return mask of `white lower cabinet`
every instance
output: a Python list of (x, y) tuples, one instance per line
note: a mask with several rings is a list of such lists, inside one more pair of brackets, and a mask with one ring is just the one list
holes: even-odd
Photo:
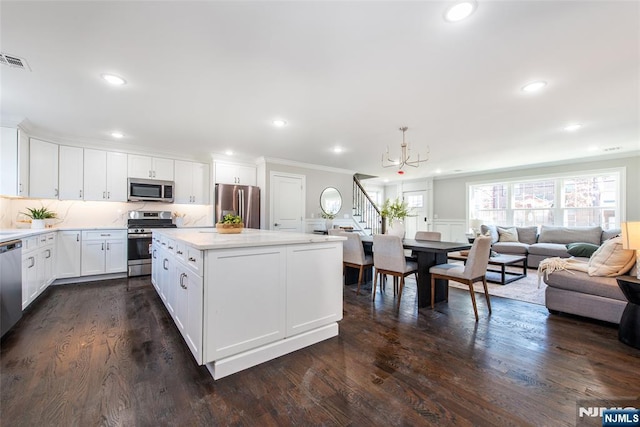
[(161, 264), (159, 260), (160, 252), (160, 240), (158, 236), (153, 236), (152, 240), (152, 244), (151, 255), (152, 260), (151, 281), (159, 295), (159, 281)]
[(198, 363), (202, 363), (202, 328), (203, 278), (194, 269), (190, 268), (181, 262), (177, 262), (175, 272), (175, 280), (173, 284), (176, 292), (175, 297), (175, 311), (174, 320)]
[(56, 279), (80, 277), (81, 273), (81, 252), (82, 248), (81, 241), (82, 230), (66, 230), (62, 231), (58, 231), (57, 241), (56, 272)]
[(22, 306), (23, 310), (37, 298), (56, 278), (55, 269), (56, 232), (52, 232), (26, 238), (22, 240), (23, 244), (22, 259)]
[(127, 234), (126, 230), (92, 230), (82, 232), (81, 271), (81, 276), (126, 272), (127, 268)]

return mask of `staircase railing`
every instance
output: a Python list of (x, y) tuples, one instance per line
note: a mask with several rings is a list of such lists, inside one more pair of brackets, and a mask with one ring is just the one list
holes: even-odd
[(382, 216), (379, 209), (371, 199), (361, 184), (358, 178), (354, 175), (353, 180), (353, 200), (354, 216), (359, 216), (362, 228), (369, 231), (371, 235), (384, 233), (384, 221), (382, 221)]

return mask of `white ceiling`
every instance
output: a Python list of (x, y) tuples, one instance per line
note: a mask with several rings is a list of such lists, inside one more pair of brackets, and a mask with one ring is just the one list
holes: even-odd
[[(434, 175), (438, 168), (443, 174), (464, 173), (640, 150), (640, 1), (478, 1), (477, 11), (467, 20), (453, 24), (442, 19), (449, 2), (233, 1), (26, 2), (1, 1), (1, 52), (27, 59), (31, 72), (0, 66), (2, 118), (26, 118), (33, 131), (61, 140), (113, 145), (110, 133), (117, 128), (126, 134), (121, 143), (138, 150), (198, 157), (231, 149), (245, 157), (266, 156), (340, 168), (395, 179), (395, 169), (382, 169), (379, 161), (388, 145), (392, 155), (400, 154), (401, 126), (408, 126), (407, 138), (422, 157), (430, 149), (430, 160), (417, 169), (408, 168), (405, 179)], [(112, 88), (99, 78), (105, 71), (120, 74), (129, 84)], [(549, 82), (543, 91), (530, 95), (519, 90), (526, 82), (539, 79)], [(562, 130), (565, 124), (580, 122), (584, 127), (573, 134)], [(274, 128), (270, 122), (279, 117), (289, 122), (285, 128)], [(345, 150), (339, 155), (331, 151), (337, 144)]]

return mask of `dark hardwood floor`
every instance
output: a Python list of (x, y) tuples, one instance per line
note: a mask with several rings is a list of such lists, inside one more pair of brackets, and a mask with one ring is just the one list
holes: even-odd
[(640, 351), (618, 342), (616, 327), (573, 317), (549, 315), (543, 306), (492, 297), (493, 315), (489, 317), (483, 299), (478, 298), (480, 321), (475, 322), (468, 292), (451, 288), (449, 303), (417, 310), (414, 283), (407, 283), (399, 312), (395, 313), (391, 288), (372, 305), (369, 290), (357, 297), (351, 287), (345, 288), (344, 318), (340, 323), (340, 336), (214, 382), (205, 367), (198, 367), (147, 277), (129, 280), (118, 280), (50, 287), (24, 314), (23, 319), (2, 339), (0, 365), (1, 394), (0, 421), (3, 426), (74, 426), (119, 425), (126, 426), (191, 425), (355, 425), (359, 426), (430, 425), (480, 425), (549, 426), (576, 425), (577, 402), (586, 399), (624, 399), (640, 397)]

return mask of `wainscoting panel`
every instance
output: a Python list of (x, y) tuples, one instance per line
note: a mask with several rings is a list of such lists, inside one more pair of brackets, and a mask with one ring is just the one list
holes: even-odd
[(442, 233), (442, 241), (459, 242), (468, 242), (466, 235), (468, 229), (465, 219), (458, 220), (456, 219), (437, 219), (433, 221), (433, 230)]

